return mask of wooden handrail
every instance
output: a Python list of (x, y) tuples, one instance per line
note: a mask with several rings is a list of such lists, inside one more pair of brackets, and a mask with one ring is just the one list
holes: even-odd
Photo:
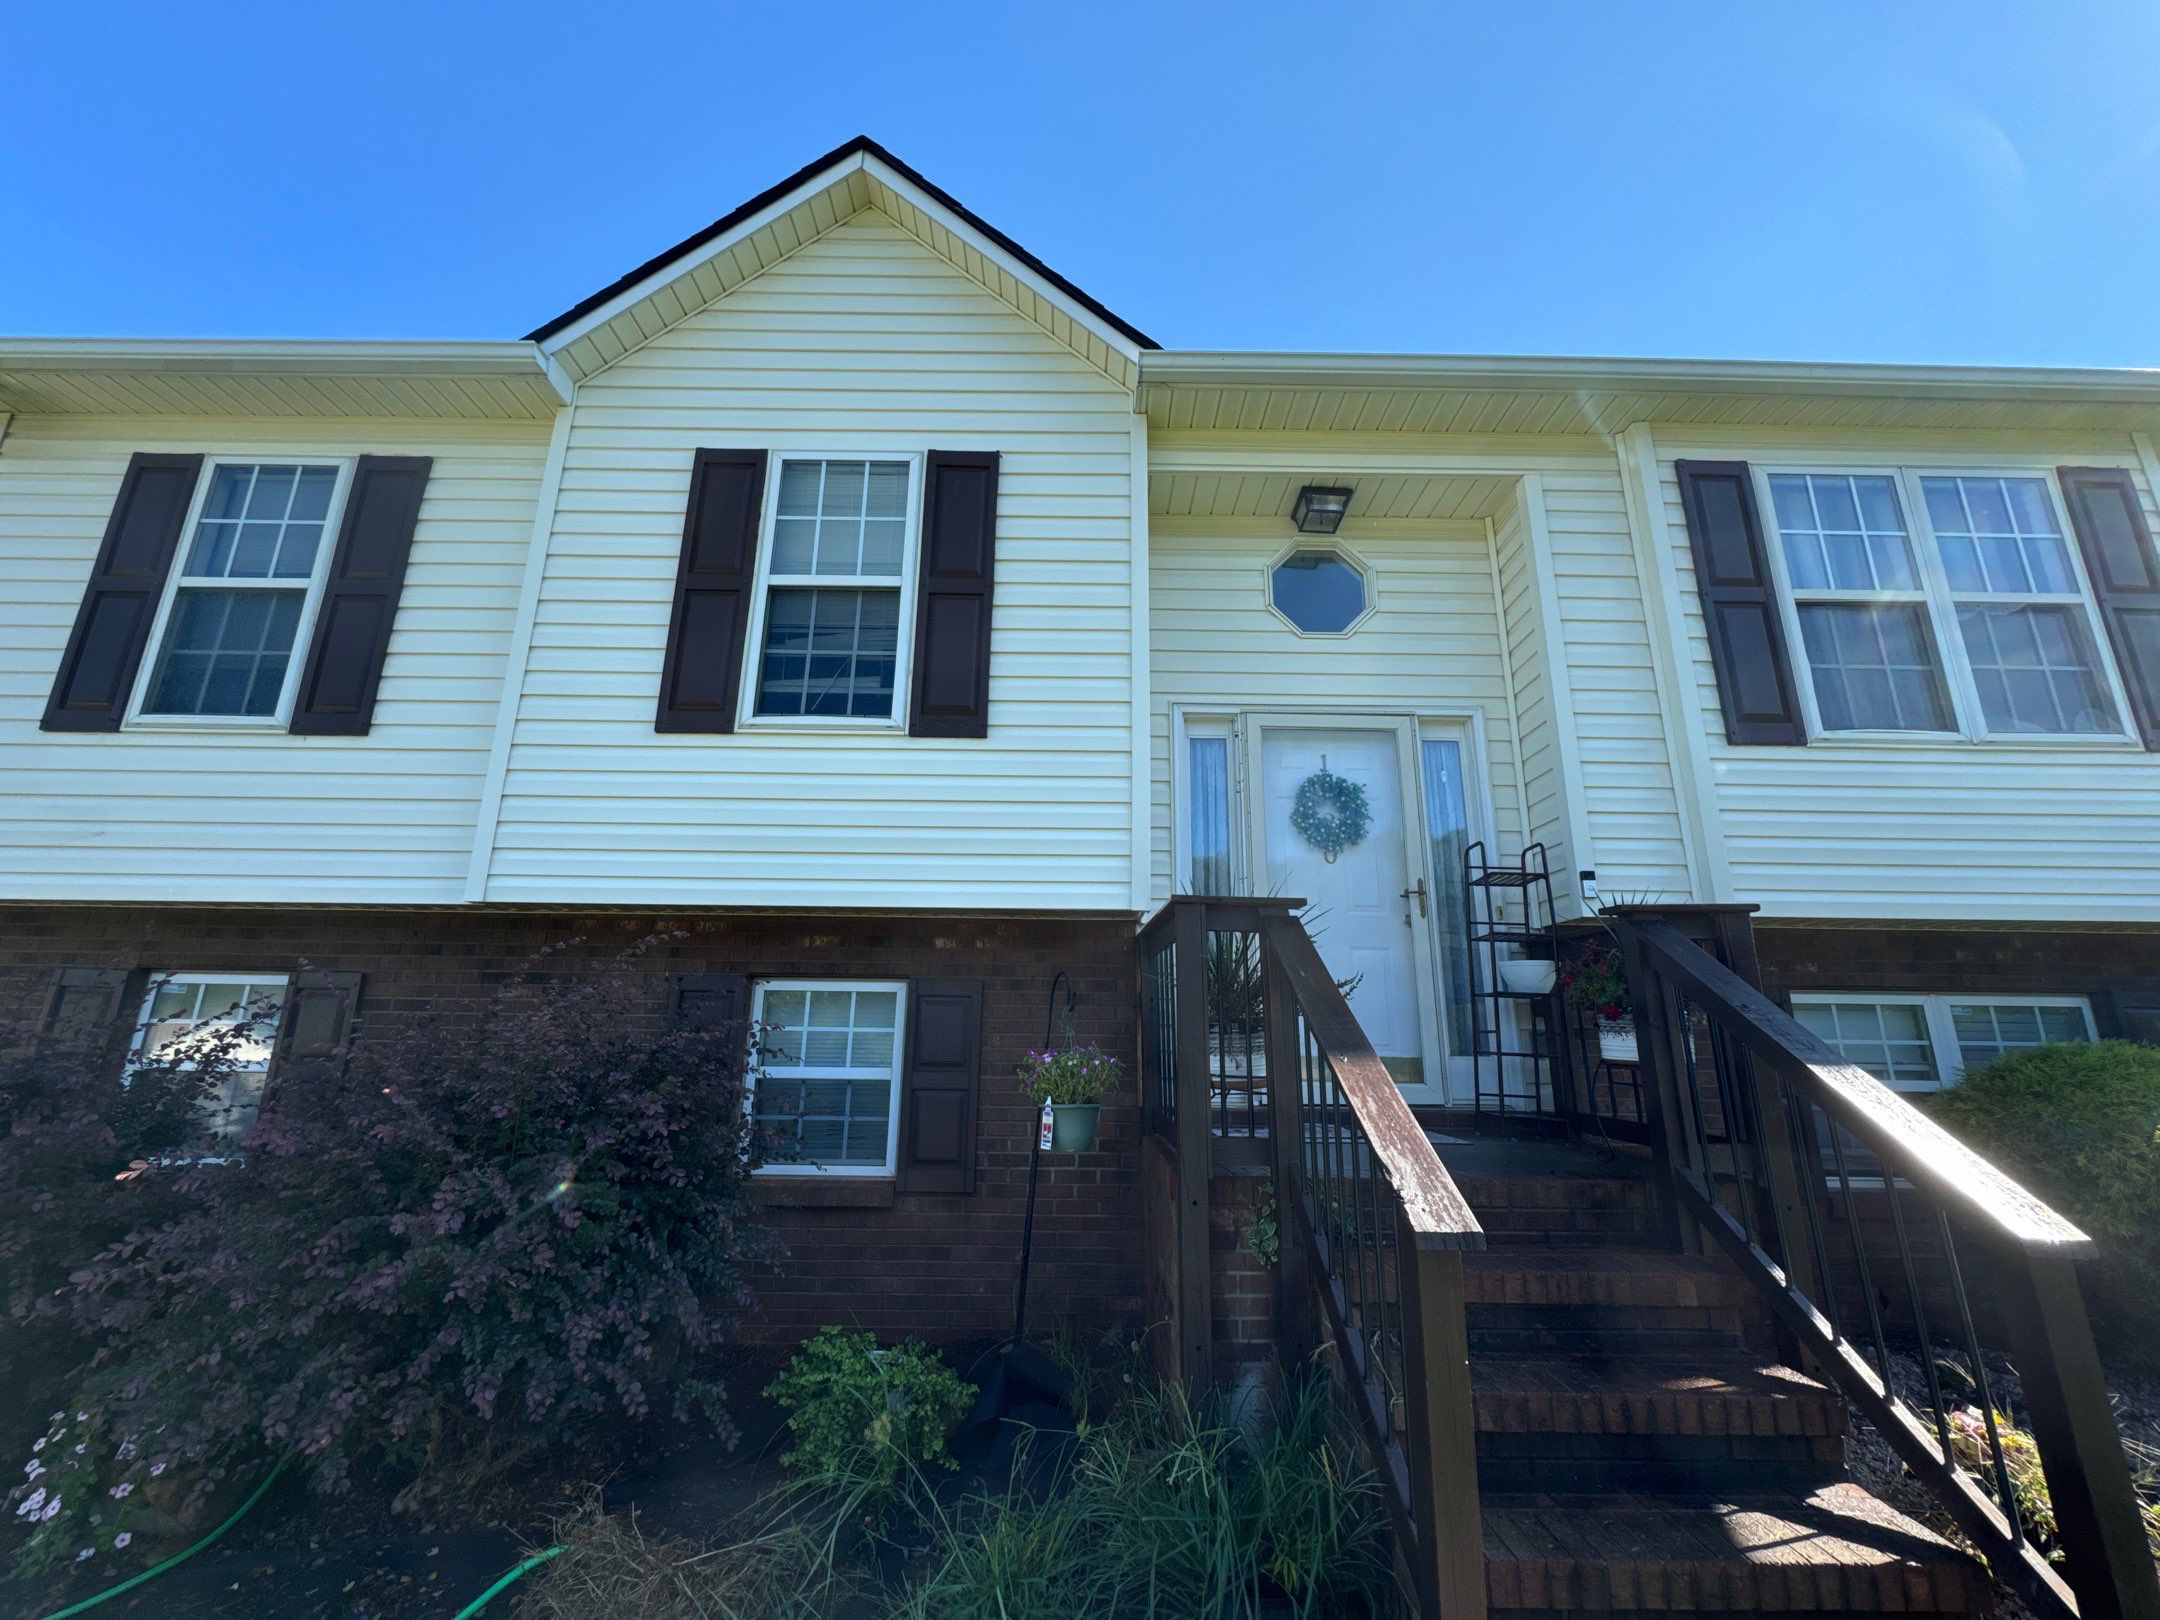
[(1264, 929), (1308, 1026), (1315, 1034), (1367, 1136), (1420, 1249), (1475, 1250), (1486, 1247), (1482, 1227), (1410, 1111), (1397, 1081), (1374, 1051), (1302, 924), (1291, 917), (1269, 920)]
[(1705, 952), (1669, 923), (1628, 919), (1620, 923), (1655, 960), (1656, 970), (1700, 1005), (1729, 1015), (1723, 1027), (1756, 1058), (1775, 1067), (1871, 1150), (1970, 1221), (2022, 1247), (2077, 1260), (2098, 1252), (2093, 1240), (2078, 1227), (1937, 1124), (1869, 1072), (1850, 1063), (1763, 994)]
[[(1745, 939), (1727, 966), (1672, 923), (1634, 912), (1609, 919), (1624, 950), (1645, 1056), (1652, 1150), (1666, 1174), (1666, 1200), (1677, 1236), (1683, 1218), (1721, 1250), (1770, 1307), (1785, 1360), (1833, 1381), (2035, 1612), (2068, 1620), (2160, 1620), (2160, 1587), (2079, 1285), (2076, 1262), (2096, 1249), (2085, 1233), (1806, 1029), (1743, 977), (1755, 958)], [(2036, 1544), (2037, 1529), (2018, 1501), (1989, 1383), (1988, 1351), (2006, 1339), (2053, 1507), (2052, 1549)], [(1977, 1469), (1958, 1455), (1941, 1367), (1961, 1366), (1986, 1439)], [(1922, 1405), (1892, 1377), (1891, 1342), (1907, 1346), (1926, 1385)], [(1850, 1247), (1848, 1280), (1833, 1275), (1832, 1222)], [(1962, 1236), (1978, 1240), (1986, 1263), (1969, 1273), (1958, 1257)], [(1847, 1138), (1876, 1155), (1855, 1178)], [(1988, 1308), (1974, 1310), (1967, 1278), (1989, 1290)], [(1923, 1278), (1923, 1262), (1940, 1265), (1933, 1288)]]

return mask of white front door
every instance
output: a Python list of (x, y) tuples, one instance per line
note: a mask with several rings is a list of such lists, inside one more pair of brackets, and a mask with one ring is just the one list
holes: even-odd
[[(1329, 972), (1347, 985), (1351, 1008), (1375, 1049), (1415, 1101), (1443, 1101), (1435, 1020), (1430, 937), (1415, 888), (1424, 880), (1425, 859), (1414, 788), (1411, 722), (1391, 719), (1311, 720), (1252, 716), (1247, 725), (1248, 780), (1260, 786), (1250, 798), (1252, 847), (1260, 856), (1258, 893), (1305, 898), (1307, 927)], [(1323, 770), (1361, 786), (1370, 819), (1364, 838), (1330, 858), (1292, 827), (1292, 810), (1305, 783)]]

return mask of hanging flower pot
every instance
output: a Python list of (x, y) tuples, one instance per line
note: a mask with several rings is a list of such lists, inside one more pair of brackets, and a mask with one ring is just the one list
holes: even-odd
[(1600, 1019), (1597, 1026), (1600, 1057), (1609, 1062), (1634, 1064), (1640, 1061), (1637, 1031), (1631, 1019), (1610, 1020)]
[(1095, 1144), (1099, 1123), (1100, 1105), (1095, 1103), (1052, 1103), (1051, 1107), (1053, 1116), (1050, 1150), (1054, 1152), (1080, 1153), (1090, 1151)]
[(1026, 1094), (1049, 1115), (1048, 1140), (1042, 1144), (1047, 1151), (1079, 1153), (1092, 1149), (1096, 1139), (1101, 1098), (1116, 1086), (1122, 1068), (1118, 1060), (1091, 1044), (1028, 1053), (1019, 1072)]

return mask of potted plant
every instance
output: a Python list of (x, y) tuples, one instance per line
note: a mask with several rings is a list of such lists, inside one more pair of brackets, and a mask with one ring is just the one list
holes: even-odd
[(1556, 964), (1549, 960), (1533, 958), (1502, 959), (1497, 965), (1503, 986), (1511, 992), (1524, 995), (1546, 995), (1554, 988)]
[(1584, 945), (1560, 970), (1560, 982), (1571, 1006), (1589, 1013), (1596, 1019), (1600, 1056), (1608, 1062), (1639, 1063), (1639, 1047), (1633, 1019), (1624, 962), (1617, 948), (1594, 940)]
[(1018, 1074), (1027, 1093), (1040, 1107), (1048, 1107), (1052, 1115), (1051, 1151), (1079, 1153), (1092, 1149), (1097, 1134), (1100, 1098), (1115, 1087), (1122, 1069), (1119, 1060), (1091, 1044), (1028, 1052)]

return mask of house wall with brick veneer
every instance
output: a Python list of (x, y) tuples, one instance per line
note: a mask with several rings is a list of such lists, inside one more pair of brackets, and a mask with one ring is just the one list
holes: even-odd
[(2090, 997), (2100, 1035), (2152, 1040), (2160, 1037), (2160, 928), (1876, 927), (1757, 922), (1755, 932), (1764, 985), (1773, 993), (1855, 991), (1985, 995), (2048, 994)]
[[(1010, 1077), (1023, 1050), (1042, 1042), (1051, 981), (1064, 968), (1077, 986), (1076, 1033), (1116, 1054), (1132, 1073), (1137, 1010), (1130, 923), (1122, 919), (1023, 919), (120, 906), (0, 908), (0, 1018), (34, 1017), (59, 966), (168, 969), (319, 969), (363, 972), (359, 1033), (478, 1005), (543, 946), (578, 938), (577, 953), (598, 960), (651, 935), (677, 933), (648, 956), (654, 973), (736, 971), (757, 975), (978, 979), (984, 986), (983, 1064), (978, 1106), (977, 1185), (973, 1194), (889, 1194), (880, 1207), (771, 1207), (768, 1216), (787, 1248), (777, 1271), (757, 1281), (759, 1309), (745, 1336), (789, 1342), (828, 1322), (948, 1339), (995, 1335), (1009, 1330), (1024, 1208), (1032, 1111)], [(1138, 1325), (1142, 1246), (1137, 1097), (1130, 1085), (1104, 1108), (1098, 1151), (1043, 1159), (1030, 1302), (1030, 1324)]]

